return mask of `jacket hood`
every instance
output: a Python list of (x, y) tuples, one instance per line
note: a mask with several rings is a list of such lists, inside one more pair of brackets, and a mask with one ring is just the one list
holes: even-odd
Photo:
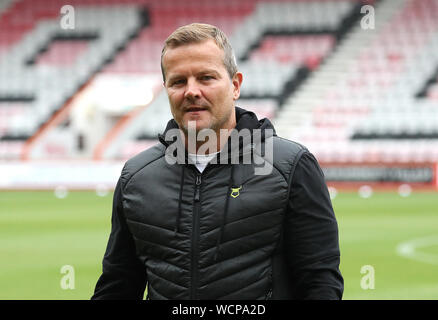
[(275, 131), (274, 127), (269, 119), (265, 118), (258, 120), (257, 116), (251, 111), (246, 110), (239, 107), (235, 107), (236, 113), (236, 125), (235, 129), (239, 131), (243, 129), (248, 129), (251, 131), (254, 129), (261, 129), (262, 132), (265, 132), (266, 129), (272, 129), (275, 136)]

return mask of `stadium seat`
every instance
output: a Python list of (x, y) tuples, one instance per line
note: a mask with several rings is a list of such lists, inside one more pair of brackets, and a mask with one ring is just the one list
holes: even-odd
[[(374, 4), (380, 12), (376, 17), (379, 28), (373, 31), (363, 31), (359, 26), (358, 2), (353, 0), (315, 0), (309, 1), (271, 0), (231, 0), (226, 2), (210, 0), (189, 0), (184, 2), (143, 0), (71, 0), (77, 11), (76, 32), (81, 32), (89, 38), (68, 39), (69, 33), (60, 31), (56, 19), (59, 15), (59, 2), (49, 0), (19, 1), (0, 4), (0, 98), (30, 105), (34, 116), (29, 120), (23, 120), (18, 108), (1, 113), (11, 120), (0, 122), (0, 138), (30, 137), (91, 78), (108, 75), (123, 78), (132, 75), (146, 75), (156, 79), (156, 88), (161, 86), (161, 72), (159, 64), (162, 44), (167, 35), (180, 25), (196, 21), (207, 22), (218, 25), (230, 36), (244, 80), (239, 103), (261, 115), (271, 117), (286, 137), (313, 146), (321, 152), (322, 161), (337, 158), (329, 150), (319, 147), (321, 141), (335, 141), (343, 153), (342, 159), (348, 161), (348, 149), (352, 148), (351, 161), (361, 161), (371, 151), (373, 159), (394, 159), (390, 155), (380, 156), (398, 148), (384, 147), (379, 143), (389, 138), (396, 147), (404, 138), (433, 142), (437, 133), (437, 111), (435, 106), (438, 99), (438, 37), (435, 31), (438, 26), (438, 7), (433, 0), (416, 1), (404, 0), (400, 2), (379, 1)], [(129, 133), (120, 133), (120, 138), (107, 157), (116, 157), (123, 143), (142, 143), (140, 138), (149, 139), (156, 136), (168, 120), (169, 114), (157, 111), (169, 108), (166, 99), (157, 98), (138, 115), (139, 121), (134, 121)], [(100, 31), (99, 25), (108, 25), (108, 20), (113, 29)], [(147, 116), (151, 119), (145, 128), (144, 122)], [(413, 154), (402, 159), (416, 159)], [(99, 29), (96, 38), (89, 37)], [(56, 37), (52, 39), (46, 35), (55, 33)], [(20, 66), (24, 60), (28, 67)]]

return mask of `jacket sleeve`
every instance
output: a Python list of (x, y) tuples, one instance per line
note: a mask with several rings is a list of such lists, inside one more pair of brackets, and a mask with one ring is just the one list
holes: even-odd
[(123, 212), (121, 188), (121, 180), (119, 179), (114, 192), (112, 217), (111, 225), (112, 223), (111, 231), (102, 264), (102, 273), (96, 284), (94, 295), (90, 298), (93, 300), (98, 299), (143, 299), (146, 283), (146, 271), (144, 266), (136, 256), (134, 242), (125, 220)]
[(342, 298), (343, 290), (343, 278), (339, 269), (340, 255), (337, 223), (323, 173), (317, 161), (312, 154), (306, 151), (298, 161), (292, 178), (288, 210), (286, 214), (286, 221), (284, 233), (285, 239), (286, 260), (290, 270), (292, 291), (295, 299), (320, 299), (329, 300)]

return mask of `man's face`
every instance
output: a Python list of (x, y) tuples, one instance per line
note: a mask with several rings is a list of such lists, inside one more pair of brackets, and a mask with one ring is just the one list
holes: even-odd
[(163, 58), (163, 65), (166, 79), (164, 85), (167, 91), (173, 117), (181, 129), (187, 132), (189, 121), (196, 121), (196, 131), (209, 128), (217, 132), (221, 129), (232, 129), (235, 125), (234, 101), (239, 98), (242, 79), (241, 73), (236, 73), (231, 80), (223, 62), (224, 53), (212, 39), (203, 42), (184, 45), (174, 48), (168, 48)]

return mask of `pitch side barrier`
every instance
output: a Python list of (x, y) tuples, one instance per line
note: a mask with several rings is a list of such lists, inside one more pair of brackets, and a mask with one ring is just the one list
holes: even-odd
[[(58, 188), (72, 190), (113, 190), (124, 164), (124, 160), (116, 161), (97, 161), (75, 160), (62, 159), (64, 160), (16, 161), (0, 161), (0, 190), (54, 190)], [(374, 189), (395, 190), (406, 184), (414, 190), (438, 191), (438, 163), (350, 163), (320, 162), (328, 186), (341, 190), (356, 190), (362, 186), (367, 185)], [(259, 172), (269, 174), (269, 170)]]
[(399, 188), (402, 185), (408, 185), (414, 189), (430, 190), (434, 190), (438, 191), (438, 163), (408, 163), (404, 162), (382, 163), (352, 163), (320, 162), (321, 167), (324, 173), (327, 185), (341, 189), (356, 189), (361, 186), (366, 185), (370, 186), (376, 189), (386, 189), (391, 190)]

